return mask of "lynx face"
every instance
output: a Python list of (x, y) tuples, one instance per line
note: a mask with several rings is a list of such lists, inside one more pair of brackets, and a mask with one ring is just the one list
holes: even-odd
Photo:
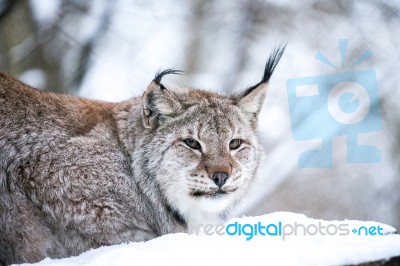
[(196, 211), (200, 210), (207, 213), (222, 213), (243, 197), (249, 189), (250, 184), (255, 180), (262, 155), (262, 149), (256, 136), (257, 119), (265, 98), (269, 79), (284, 50), (279, 48), (268, 60), (261, 82), (236, 96), (224, 96), (205, 91), (185, 88), (175, 89), (167, 89), (161, 82), (162, 76), (168, 74), (178, 74), (177, 70), (168, 70), (158, 74), (148, 88), (143, 97), (143, 126), (151, 132), (146, 151), (146, 162), (154, 171), (155, 179), (169, 204), (183, 216), (190, 219)]
[(261, 149), (256, 137), (254, 130), (244, 114), (232, 99), (200, 91), (188, 90), (191, 100), (187, 101), (181, 100), (187, 107), (182, 114), (167, 122), (157, 131), (158, 139), (168, 140), (168, 145), (160, 162), (157, 174), (157, 180), (167, 194), (167, 199), (172, 199), (171, 205), (177, 207), (184, 212), (189, 212), (191, 208), (201, 208), (205, 211), (219, 212), (225, 209), (246, 193), (250, 184), (254, 180), (260, 157)]

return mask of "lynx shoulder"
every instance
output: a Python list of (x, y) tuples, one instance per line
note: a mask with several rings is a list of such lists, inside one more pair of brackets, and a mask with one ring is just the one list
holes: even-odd
[(110, 103), (51, 93), (32, 88), (5, 74), (0, 73), (0, 265), (39, 261), (47, 257), (58, 258), (76, 255), (92, 248), (132, 241), (148, 240), (167, 233), (188, 232), (203, 223), (217, 222), (224, 219), (232, 208), (245, 196), (256, 177), (263, 149), (256, 138), (257, 119), (264, 101), (269, 80), (284, 50), (280, 48), (273, 52), (267, 62), (262, 80), (238, 95), (226, 96), (206, 91), (187, 88), (168, 88), (160, 82), (167, 74), (179, 74), (178, 70), (167, 70), (157, 74), (142, 96), (119, 103)]

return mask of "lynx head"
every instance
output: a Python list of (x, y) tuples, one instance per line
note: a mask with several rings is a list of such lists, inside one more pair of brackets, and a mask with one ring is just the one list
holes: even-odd
[(147, 147), (142, 155), (145, 159), (148, 169), (153, 175), (168, 204), (185, 218), (189, 218), (195, 209), (211, 213), (222, 213), (245, 195), (255, 178), (260, 162), (262, 150), (256, 136), (257, 120), (265, 98), (269, 80), (285, 48), (281, 47), (273, 52), (267, 62), (262, 80), (257, 84), (249, 88), (238, 95), (230, 96), (225, 96), (210, 92), (190, 88), (168, 89), (160, 82), (164, 75), (181, 73), (176, 70), (166, 70), (156, 75), (144, 94), (143, 99), (143, 107), (142, 122), (148, 133), (145, 142)]

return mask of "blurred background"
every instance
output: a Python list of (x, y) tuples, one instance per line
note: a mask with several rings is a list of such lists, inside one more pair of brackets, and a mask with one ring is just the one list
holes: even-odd
[[(259, 135), (266, 152), (259, 181), (235, 214), (256, 215), (279, 211), (299, 212), (313, 218), (374, 220), (390, 224), (400, 230), (400, 104), (399, 76), (400, 66), (400, 2), (387, 0), (342, 1), (292, 0), (208, 0), (97, 0), (89, 1), (67, 0), (0, 0), (0, 69), (36, 87), (46, 90), (115, 102), (141, 95), (158, 70), (172, 67), (185, 70), (185, 75), (165, 78), (165, 85), (187, 86), (212, 90), (224, 93), (234, 93), (257, 83), (261, 78), (266, 59), (276, 45), (288, 43), (287, 49), (271, 80), (268, 95), (259, 122)], [(377, 96), (369, 104), (379, 111), (378, 117), (381, 128), (370, 132), (361, 132), (357, 136), (359, 143), (375, 146), (382, 153), (378, 163), (347, 163), (346, 124), (331, 126), (312, 118), (329, 104), (323, 101), (317, 106), (301, 107), (301, 101), (288, 102), (287, 82), (292, 79), (353, 71), (355, 76), (362, 70), (373, 70)], [(298, 160), (301, 152), (321, 147), (321, 139), (293, 140), (296, 127), (313, 131), (322, 128), (330, 134), (332, 142), (332, 166), (321, 168), (302, 168)], [(338, 40), (348, 40), (345, 57), (341, 54)], [(366, 51), (371, 56), (358, 64), (347, 64), (358, 60)], [(318, 52), (329, 61), (315, 60)], [(296, 109), (303, 113), (300, 117), (295, 115)], [(361, 98), (357, 108), (364, 107)]]

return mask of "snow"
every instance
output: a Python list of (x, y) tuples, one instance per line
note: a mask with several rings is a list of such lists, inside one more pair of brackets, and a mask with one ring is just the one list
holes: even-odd
[[(238, 223), (242, 225), (249, 224), (278, 225), (281, 221), (283, 231), (288, 233), (287, 228), (296, 224), (305, 226), (305, 228), (314, 226), (326, 227), (328, 231), (321, 230), (325, 235), (320, 234), (304, 236), (304, 231), (299, 227), (297, 236), (287, 235), (283, 240), (283, 236), (267, 236), (254, 235), (252, 239), (247, 240), (245, 235), (215, 235), (207, 235), (203, 232), (199, 234), (188, 234), (182, 233), (166, 235), (146, 242), (138, 242), (98, 248), (74, 257), (56, 260), (46, 259), (34, 265), (59, 266), (86, 265), (177, 265), (205, 265), (211, 262), (215, 265), (333, 265), (354, 264), (388, 259), (392, 257), (400, 256), (400, 235), (395, 234), (395, 229), (388, 225), (370, 221), (345, 220), (341, 221), (328, 221), (312, 219), (300, 214), (285, 212), (278, 212), (260, 216), (236, 218), (228, 221), (225, 225)], [(339, 225), (350, 229), (363, 227), (370, 228), (380, 228), (381, 235), (366, 235), (363, 230), (361, 235), (355, 234), (350, 231), (348, 235), (332, 235), (332, 228), (340, 228)], [(234, 233), (230, 228), (229, 232)], [(312, 230), (308, 231), (313, 234)]]

